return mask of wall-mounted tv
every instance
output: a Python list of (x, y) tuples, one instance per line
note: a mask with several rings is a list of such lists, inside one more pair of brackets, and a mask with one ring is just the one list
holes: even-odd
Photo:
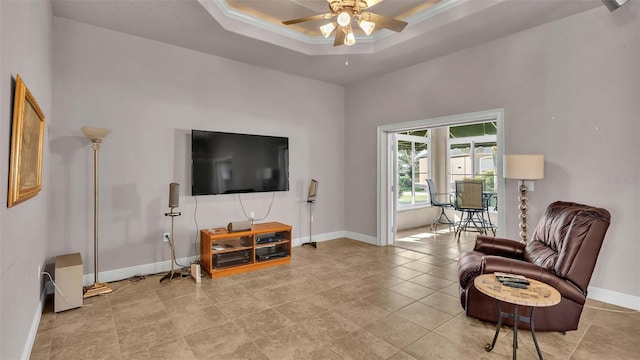
[(289, 191), (289, 158), (288, 137), (280, 137), (196, 130), (192, 130), (191, 134), (192, 154), (192, 195), (207, 195), (258, 192)]

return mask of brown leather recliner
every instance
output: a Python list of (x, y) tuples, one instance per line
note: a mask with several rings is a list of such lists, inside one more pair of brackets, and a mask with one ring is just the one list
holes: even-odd
[[(567, 331), (577, 329), (579, 320), (587, 295), (587, 288), (606, 232), (610, 223), (610, 215), (608, 210), (575, 203), (558, 201), (550, 204), (541, 218), (530, 240), (526, 245), (520, 242), (506, 239), (483, 236), (478, 235), (474, 249), (461, 255), (458, 262), (461, 302), (467, 316), (490, 322), (497, 322), (498, 316), (496, 300), (479, 292), (473, 284), (474, 278), (480, 274), (498, 272), (515, 273), (549, 284), (558, 290), (562, 297), (560, 303), (554, 306), (537, 308), (534, 315), (535, 329), (543, 331)], [(513, 305), (502, 303), (502, 311), (513, 312)], [(512, 319), (503, 319), (503, 324), (513, 326)], [(531, 309), (527, 307), (519, 313), (527, 315)], [(529, 324), (519, 324), (519, 327), (528, 328)]]

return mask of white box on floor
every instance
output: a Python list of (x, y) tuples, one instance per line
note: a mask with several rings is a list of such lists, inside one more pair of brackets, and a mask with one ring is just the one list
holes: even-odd
[(82, 281), (83, 269), (80, 252), (71, 254), (56, 256), (55, 265), (55, 283), (57, 287), (54, 290), (54, 311), (58, 312), (82, 306), (83, 304), (83, 279)]
[(195, 280), (196, 283), (200, 283), (201, 281), (201, 273), (200, 264), (192, 264), (191, 267), (191, 275)]

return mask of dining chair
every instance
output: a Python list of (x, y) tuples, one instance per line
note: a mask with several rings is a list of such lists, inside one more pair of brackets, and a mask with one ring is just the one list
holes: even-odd
[[(438, 217), (431, 221), (432, 230), (438, 224), (449, 224), (449, 231), (454, 222), (446, 215), (445, 209), (454, 207), (451, 201), (449, 193), (437, 193), (436, 188), (432, 179), (427, 179), (427, 183), (429, 188), (430, 202), (432, 206), (439, 207), (441, 211)], [(448, 201), (442, 202), (438, 200), (438, 196), (441, 196), (444, 195), (447, 197)]]
[(466, 231), (471, 227), (481, 234), (485, 234), (487, 226), (484, 218), (485, 204), (483, 192), (484, 188), (484, 182), (480, 180), (460, 180), (455, 182), (455, 197), (454, 208), (462, 213), (459, 221), (454, 233), (458, 240), (462, 231)]

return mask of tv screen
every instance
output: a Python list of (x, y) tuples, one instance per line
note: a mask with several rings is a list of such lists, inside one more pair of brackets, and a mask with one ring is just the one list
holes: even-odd
[(258, 192), (289, 191), (289, 175), (288, 138), (280, 137), (192, 130), (192, 195), (204, 195)]

